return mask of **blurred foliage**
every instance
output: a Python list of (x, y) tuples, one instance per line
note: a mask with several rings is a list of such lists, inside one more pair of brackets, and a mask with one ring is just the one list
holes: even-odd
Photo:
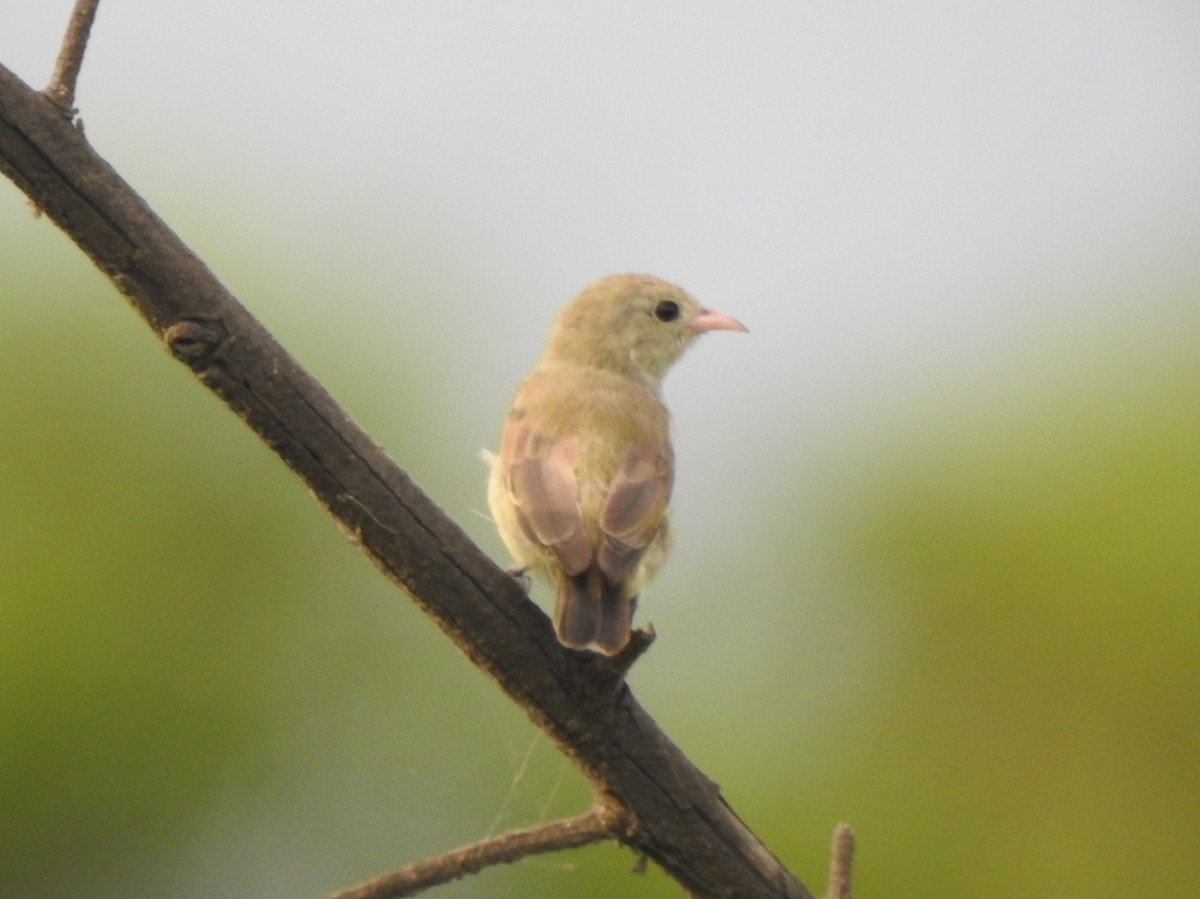
[(1200, 831), (1200, 387), (1200, 305), (1191, 291), (1180, 315), (1154, 322), (1155, 310), (1170, 306), (1145, 297), (1141, 322), (1117, 334), (1086, 334), (1058, 342), (1034, 341), (1015, 365), (995, 367), (916, 405), (871, 448), (841, 461), (864, 466), (850, 488), (829, 496), (826, 512), (839, 523), (824, 537), (841, 589), (894, 622), (886, 664), (870, 698), (856, 710), (858, 729), (840, 748), (840, 769), (818, 787), (821, 800), (858, 825), (863, 852), (858, 895), (1193, 895)]
[[(416, 858), (478, 837), (500, 812), (534, 814), (520, 790), (506, 797), (533, 740), (531, 726), (343, 539), (277, 459), (161, 349), (116, 293), (43, 222), (23, 226), (48, 244), (40, 268), (22, 254), (5, 255), (4, 326), (0, 337), (0, 496), (0, 835), (0, 895), (318, 895)], [(539, 812), (563, 796), (570, 812), (585, 802), (579, 785), (550, 757), (544, 776), (562, 781), (554, 794), (534, 797)], [(413, 408), (404, 445), (422, 443), (421, 411)], [(482, 480), (482, 468), (468, 454), (465, 462)], [(526, 823), (506, 816), (496, 826)]]
[[(805, 480), (783, 457), (746, 492), (763, 498), (725, 558), (778, 559), (753, 578), (756, 614), (681, 620), (634, 672), (634, 689), (755, 829), (819, 893), (832, 824), (851, 820), (861, 841), (858, 896), (1190, 894), (1200, 836), (1200, 373), (1192, 320), (1111, 339), (1092, 335), (1086, 351), (1048, 343), (879, 425), (872, 439), (826, 463), (802, 503), (773, 485)], [(332, 529), (289, 472), (162, 350), (110, 288), (44, 227), (40, 254), (3, 255), (5, 327), (0, 332), (0, 768), (0, 895), (314, 896), (499, 830), (581, 810), (588, 800), (582, 781), (513, 708)], [(403, 409), (403, 429), (388, 438), (401, 462), (428, 470), (456, 517), (483, 497), (469, 437), (447, 452), (427, 435), (454, 433), (425, 378), (378, 390), (378, 372), (337, 370), (352, 407)], [(678, 892), (656, 869), (635, 877), (631, 853), (607, 844), (499, 869), (433, 895), (662, 896)], [(661, 610), (678, 594), (730, 595), (748, 575), (738, 565), (681, 566), (664, 576)], [(695, 666), (696, 648), (724, 647)]]

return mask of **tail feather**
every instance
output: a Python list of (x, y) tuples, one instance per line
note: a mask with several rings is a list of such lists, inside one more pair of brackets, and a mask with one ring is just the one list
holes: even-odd
[(594, 568), (560, 582), (556, 598), (554, 624), (560, 642), (569, 647), (577, 649), (593, 648), (606, 655), (615, 655), (626, 646), (630, 638), (632, 617), (636, 598), (624, 597), (621, 585), (610, 584), (599, 569)]

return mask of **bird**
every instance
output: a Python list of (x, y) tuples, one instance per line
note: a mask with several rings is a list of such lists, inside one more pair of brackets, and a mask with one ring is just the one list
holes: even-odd
[(740, 322), (723, 313), (705, 308), (683, 289), (656, 276), (618, 273), (593, 282), (562, 309), (553, 323), (545, 349), (530, 374), (517, 386), (501, 432), (498, 454), (489, 454), (488, 505), (501, 539), (517, 563), (512, 573), (523, 577), (528, 570), (548, 580), (555, 589), (553, 624), (559, 642), (567, 647), (614, 656), (629, 643), (638, 595), (662, 564), (671, 543), (668, 506), (675, 474), (668, 412), (662, 400), (661, 385), (666, 372), (701, 334), (712, 331), (747, 331)]

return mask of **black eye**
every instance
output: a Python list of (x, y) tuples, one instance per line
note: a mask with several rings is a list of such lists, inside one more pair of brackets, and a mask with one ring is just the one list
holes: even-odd
[(669, 300), (663, 300), (658, 303), (654, 310), (654, 315), (659, 321), (666, 322), (671, 322), (677, 320), (680, 314), (680, 307), (675, 301)]

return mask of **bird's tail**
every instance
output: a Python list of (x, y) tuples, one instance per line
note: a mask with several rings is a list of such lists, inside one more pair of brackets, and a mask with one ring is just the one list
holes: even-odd
[(592, 567), (576, 576), (567, 578), (559, 582), (555, 605), (554, 624), (560, 643), (575, 649), (594, 649), (608, 656), (616, 655), (630, 640), (632, 617), (637, 597), (624, 597), (622, 586), (611, 584), (598, 568)]

